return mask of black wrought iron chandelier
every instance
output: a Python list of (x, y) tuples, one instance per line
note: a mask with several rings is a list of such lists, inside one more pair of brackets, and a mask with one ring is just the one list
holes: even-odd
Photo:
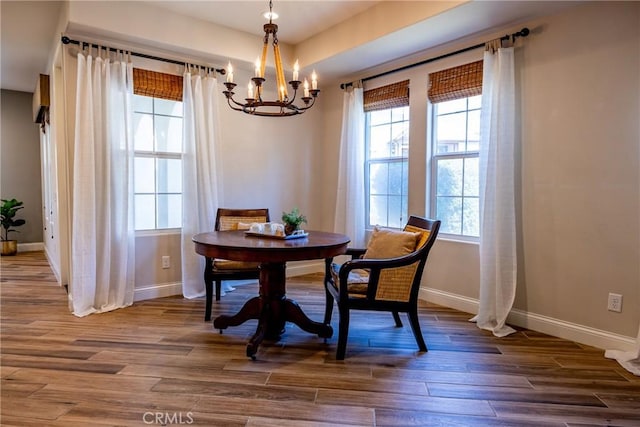
[[(234, 110), (257, 116), (281, 117), (301, 114), (313, 106), (320, 91), (317, 87), (317, 74), (313, 72), (311, 78), (311, 88), (307, 79), (303, 82), (299, 80), (299, 70), (298, 61), (294, 64), (292, 80), (288, 82), (293, 90), (293, 95), (289, 97), (286, 81), (284, 75), (277, 36), (278, 26), (272, 22), (278, 15), (274, 17), (272, 0), (269, 0), (269, 13), (264, 15), (270, 20), (263, 27), (265, 32), (262, 53), (261, 57), (256, 59), (255, 70), (255, 76), (251, 78), (247, 88), (247, 96), (244, 103), (236, 101), (234, 97), (237, 84), (233, 82), (233, 68), (230, 62), (227, 71), (227, 78), (224, 84), (227, 89), (223, 92), (227, 99), (229, 106)], [(277, 99), (272, 101), (266, 101), (262, 98), (265, 80), (265, 69), (270, 35), (274, 36), (272, 42), (274, 53), (276, 72), (276, 79)], [(303, 91), (301, 99), (304, 104), (294, 105), (301, 84)]]

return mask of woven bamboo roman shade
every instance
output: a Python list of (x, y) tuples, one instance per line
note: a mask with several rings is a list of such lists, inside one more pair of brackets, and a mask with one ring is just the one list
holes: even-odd
[(364, 91), (363, 96), (364, 111), (366, 112), (401, 107), (409, 105), (409, 80), (399, 82), (369, 90)]
[(431, 103), (435, 103), (447, 101), (474, 96), (481, 95), (482, 89), (483, 60), (443, 70), (429, 74), (429, 81), (428, 98)]
[(133, 68), (134, 90), (134, 94), (159, 98), (177, 101), (182, 101), (183, 93), (183, 77), (179, 76), (142, 69)]

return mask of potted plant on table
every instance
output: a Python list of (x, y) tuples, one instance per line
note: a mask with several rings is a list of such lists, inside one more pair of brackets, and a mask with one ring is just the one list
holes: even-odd
[(282, 218), (285, 228), (285, 235), (291, 235), (295, 231), (299, 229), (300, 225), (307, 222), (306, 216), (300, 213), (297, 207), (294, 207), (291, 212), (283, 212)]
[(1, 199), (2, 204), (0, 206), (0, 214), (1, 224), (4, 231), (0, 237), (2, 241), (1, 251), (0, 255), (15, 255), (17, 252), (17, 240), (9, 239), (9, 232), (19, 232), (13, 228), (15, 227), (22, 226), (27, 222), (23, 219), (15, 219), (17, 212), (24, 207), (22, 202), (15, 199), (8, 200), (4, 199)]

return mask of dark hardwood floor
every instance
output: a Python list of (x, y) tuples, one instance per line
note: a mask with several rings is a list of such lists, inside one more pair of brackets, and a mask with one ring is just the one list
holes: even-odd
[[(356, 313), (352, 317), (346, 361), (335, 361), (335, 336), (326, 343), (289, 324), (282, 341), (262, 343), (255, 361), (245, 358), (245, 344), (256, 326), (255, 320), (219, 333), (203, 321), (204, 299), (190, 300), (174, 297), (138, 302), (131, 307), (78, 319), (68, 311), (65, 290), (57, 285), (43, 254), (36, 252), (1, 258), (1, 426), (134, 426), (159, 425), (254, 426), (581, 426), (640, 426), (640, 380), (603, 356), (601, 350), (525, 329), (501, 340), (467, 322), (471, 315), (425, 303), (421, 309), (421, 324), (430, 352), (418, 353), (409, 327), (395, 328), (390, 313)], [(320, 274), (289, 279), (288, 296), (297, 300), (311, 319), (322, 320), (324, 297)], [(214, 304), (213, 316), (234, 312), (257, 291), (257, 285), (243, 285)], [(333, 329), (337, 331), (337, 313), (334, 313)]]

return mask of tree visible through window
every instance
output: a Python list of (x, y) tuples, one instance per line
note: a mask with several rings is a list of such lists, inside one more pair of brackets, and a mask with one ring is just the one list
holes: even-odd
[(407, 220), (408, 202), (408, 155), (409, 133), (409, 106), (367, 112), (366, 117), (366, 167), (365, 172), (366, 194), (367, 227), (378, 225), (390, 227), (401, 228)]
[(479, 158), (481, 95), (437, 103), (433, 107), (433, 131), (432, 138), (433, 144), (432, 169), (432, 214), (442, 221), (441, 232), (465, 236), (479, 237), (479, 183), (478, 176)]
[(182, 227), (182, 146), (183, 102), (138, 95), (134, 95), (134, 145), (135, 149), (134, 176), (135, 230), (141, 230), (177, 228)]

